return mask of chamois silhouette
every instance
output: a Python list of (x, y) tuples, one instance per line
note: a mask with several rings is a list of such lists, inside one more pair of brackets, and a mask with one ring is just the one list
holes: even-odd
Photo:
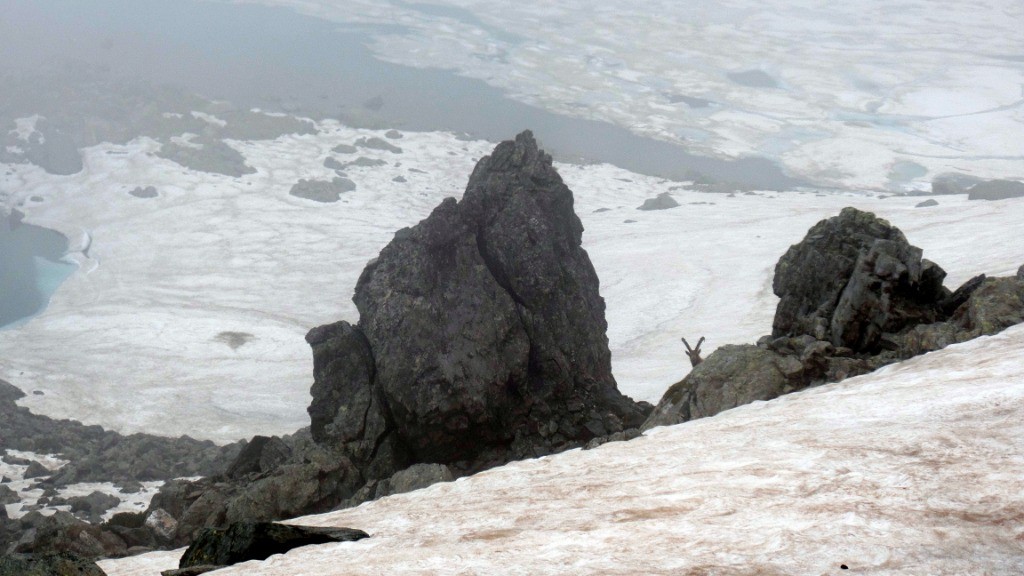
[(702, 335), (697, 343), (696, 348), (691, 348), (685, 338), (681, 338), (686, 348), (686, 352), (690, 360), (693, 367), (695, 367), (702, 362), (702, 358), (700, 356), (701, 346), (705, 339)]

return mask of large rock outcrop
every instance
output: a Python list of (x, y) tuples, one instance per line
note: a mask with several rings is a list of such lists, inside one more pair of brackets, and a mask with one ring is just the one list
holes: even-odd
[[(469, 471), (517, 458), (542, 454), (641, 424), (643, 409), (619, 393), (611, 373), (603, 301), (598, 292), (598, 278), (581, 243), (583, 227), (573, 210), (573, 196), (528, 131), (511, 141), (504, 142), (477, 164), (462, 200), (446, 199), (425, 221), (399, 232), (362, 273), (353, 298), (361, 315), (358, 326), (340, 325), (316, 329), (309, 338), (319, 359), (311, 414), (314, 437), (321, 441), (366, 443), (368, 433), (378, 440), (392, 435), (407, 453), (407, 462), (449, 463)], [(327, 332), (334, 334), (332, 358), (321, 357)]]
[(901, 231), (872, 214), (846, 207), (838, 216), (817, 223), (801, 242), (791, 247), (776, 265), (773, 287), (780, 299), (770, 336), (763, 337), (756, 346), (723, 346), (712, 353), (683, 380), (670, 387), (644, 425), (644, 429), (710, 416), (730, 408), (759, 400), (768, 400), (809, 386), (846, 379), (913, 356), (987, 334), (993, 334), (1024, 320), (1024, 279), (975, 277), (952, 293), (941, 284), (946, 274), (939, 266), (922, 258), (922, 251), (908, 243)]
[(243, 451), (226, 475), (193, 482), (171, 481), (153, 500), (147, 516), (171, 519), (174, 525), (166, 540), (181, 546), (204, 529), (242, 521), (263, 521), (321, 512), (468, 474), (515, 459), (544, 455), (637, 428), (651, 409), (620, 394), (611, 373), (603, 300), (599, 294), (597, 276), (581, 242), (583, 227), (573, 210), (573, 196), (528, 131), (511, 141), (504, 142), (477, 164), (461, 201), (446, 199), (423, 222), (400, 231), (362, 273), (353, 298), (361, 316), (357, 325), (342, 321), (312, 329), (305, 338), (312, 348), (314, 368), (309, 432), (278, 440), (263, 438)]

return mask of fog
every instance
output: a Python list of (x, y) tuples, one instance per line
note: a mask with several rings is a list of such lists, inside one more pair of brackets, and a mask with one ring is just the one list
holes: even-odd
[[(700, 178), (746, 188), (786, 189), (801, 183), (768, 160), (756, 158), (729, 160), (691, 154), (679, 144), (643, 137), (616, 125), (551, 112), (509, 98), (503, 90), (441, 68), (415, 68), (382, 61), (369, 50), (374, 35), (403, 32), (402, 26), (337, 24), (297, 13), (286, 8), (191, 0), (169, 2), (165, 0), (4, 0), (0, 4), (0, 81), (3, 85), (0, 127), (0, 162), (36, 164), (52, 174), (69, 175), (82, 171), (79, 149), (107, 142), (123, 144), (141, 136), (167, 141), (196, 126), (167, 118), (169, 114), (187, 116), (198, 109), (217, 114), (236, 113), (230, 130), (214, 137), (274, 137), (292, 130), (292, 126), (254, 126), (264, 120), (244, 116), (250, 108), (314, 119), (334, 118), (354, 127), (381, 127), (420, 131), (445, 131), (497, 142), (529, 127), (559, 159), (588, 162), (609, 162), (638, 172), (680, 179)], [(37, 243), (19, 241), (5, 232), (0, 235), (4, 273), (0, 288), (17, 297), (5, 299), (0, 325), (38, 313), (60, 282), (37, 282), (36, 277), (46, 275), (35, 268), (62, 269), (58, 256)], [(433, 16), (451, 17), (484, 27), (505, 42), (519, 42), (517, 37), (481, 23), (468, 11), (439, 6), (403, 4)], [(0, 187), (5, 199), (13, 192)]]

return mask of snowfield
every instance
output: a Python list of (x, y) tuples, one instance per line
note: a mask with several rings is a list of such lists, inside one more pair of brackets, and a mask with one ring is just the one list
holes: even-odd
[[(652, 430), (644, 438), (509, 465), (453, 482), (332, 513), (295, 519), (297, 524), (355, 527), (372, 534), (361, 542), (315, 546), (213, 572), (218, 575), (315, 576), (422, 574), (604, 574), (967, 574), (1012, 575), (1024, 573), (1024, 390), (1024, 325), (982, 338), (881, 369), (875, 373), (730, 410), (714, 417)], [(176, 567), (181, 550), (100, 563), (109, 576), (157, 576), (161, 570)]]
[[(491, 151), (495, 143), (462, 141), (446, 133), (409, 133), (393, 141), (403, 153), (363, 148), (353, 154), (331, 153), (332, 147), (385, 133), (353, 129), (328, 121), (319, 135), (285, 136), (273, 141), (231, 142), (258, 172), (238, 178), (193, 171), (153, 155), (159, 144), (142, 138), (126, 146), (102, 145), (85, 150), (85, 170), (74, 176), (52, 176), (31, 165), (13, 165), (0, 175), (6, 203), (25, 212), (26, 221), (59, 230), (72, 239), (71, 256), (80, 267), (55, 294), (46, 310), (25, 324), (0, 331), (0, 376), (30, 394), (19, 402), (38, 413), (101, 425), (118, 431), (190, 436), (224, 442), (259, 434), (287, 434), (307, 424), (312, 355), (303, 337), (311, 327), (341, 319), (358, 320), (351, 298), (359, 273), (400, 228), (418, 223), (446, 196), (460, 197), (476, 160)], [(1024, 218), (1024, 201), (968, 202), (964, 195), (939, 197), (939, 207), (915, 208), (921, 197), (884, 197), (861, 193), (792, 193), (710, 194), (690, 190), (678, 183), (631, 173), (609, 165), (557, 165), (576, 197), (576, 210), (585, 225), (584, 244), (594, 262), (606, 302), (614, 372), (622, 392), (653, 403), (690, 369), (680, 339), (706, 337), (705, 354), (724, 344), (750, 343), (769, 331), (777, 300), (770, 290), (775, 261), (815, 223), (851, 205), (886, 217), (950, 273), (947, 283), (952, 289), (975, 274), (1010, 275), (1024, 262), (1024, 248), (1014, 240)], [(296, 198), (287, 192), (299, 178), (328, 180), (336, 174), (322, 164), (329, 157), (343, 163), (364, 157), (384, 164), (344, 169), (357, 188), (332, 204)], [(637, 211), (644, 200), (669, 191), (682, 206), (664, 211)], [(128, 192), (139, 186), (157, 188), (157, 198), (137, 198)]]

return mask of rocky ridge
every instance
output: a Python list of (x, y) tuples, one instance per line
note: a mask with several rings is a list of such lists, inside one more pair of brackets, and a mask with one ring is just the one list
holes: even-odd
[(695, 367), (687, 377), (670, 387), (642, 428), (669, 425), (707, 416), (758, 400), (767, 400), (800, 389), (867, 373), (880, 367), (953, 344), (997, 332), (1024, 321), (1024, 277), (990, 278), (978, 275), (953, 292), (942, 285), (946, 274), (938, 265), (922, 257), (922, 250), (911, 245), (900, 230), (872, 214), (846, 207), (838, 216), (816, 223), (801, 242), (791, 247), (776, 265), (773, 289), (779, 300), (771, 335), (761, 338), (756, 345), (722, 346)]

